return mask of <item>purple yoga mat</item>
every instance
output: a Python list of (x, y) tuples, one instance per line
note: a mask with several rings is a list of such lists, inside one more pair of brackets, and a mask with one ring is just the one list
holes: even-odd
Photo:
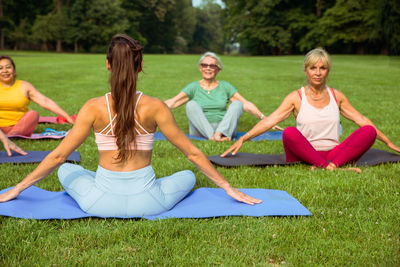
[(48, 134), (38, 133), (34, 133), (30, 136), (17, 135), (13, 135), (7, 136), (10, 138), (16, 138), (31, 139), (35, 140), (40, 139), (61, 139), (65, 137), (68, 133), (70, 131), (68, 131), (63, 134)]

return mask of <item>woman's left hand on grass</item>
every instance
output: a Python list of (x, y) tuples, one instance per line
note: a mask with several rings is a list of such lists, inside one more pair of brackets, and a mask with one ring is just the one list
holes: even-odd
[(400, 148), (396, 146), (396, 145), (391, 142), (388, 144), (387, 145), (388, 147), (393, 150), (397, 152), (398, 153), (400, 153)]

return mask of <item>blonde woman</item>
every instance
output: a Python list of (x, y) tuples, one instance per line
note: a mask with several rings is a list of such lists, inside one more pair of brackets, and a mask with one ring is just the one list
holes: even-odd
[[(307, 85), (289, 94), (275, 111), (256, 125), (225, 152), (221, 155), (224, 157), (229, 153), (235, 154), (244, 142), (266, 131), (278, 123), (283, 121), (293, 114), (296, 119), (296, 127), (287, 127), (283, 133), (283, 142), (287, 162), (302, 161), (311, 164), (313, 169), (319, 167), (333, 170), (347, 163), (355, 161), (363, 155), (373, 144), (376, 138), (382, 141), (392, 150), (400, 153), (400, 148), (393, 144), (370, 120), (355, 109), (343, 93), (326, 85), (326, 81), (331, 68), (331, 62), (328, 53), (322, 48), (313, 49), (305, 56), (303, 68), (307, 81)], [(339, 142), (340, 122), (340, 115), (356, 123), (360, 127), (341, 143)], [(360, 168), (349, 168), (354, 171), (361, 172)]]

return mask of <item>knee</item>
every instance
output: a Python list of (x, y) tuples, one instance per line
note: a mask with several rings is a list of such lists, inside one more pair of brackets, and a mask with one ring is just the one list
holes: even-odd
[(241, 111), (243, 110), (243, 103), (241, 101), (237, 100), (233, 101), (230, 105), (230, 107), (234, 108)]
[(196, 110), (199, 110), (197, 109), (201, 108), (199, 104), (196, 101), (192, 100), (190, 101), (188, 101), (186, 105), (186, 111), (189, 112)]
[(82, 168), (81, 166), (69, 163), (63, 163), (59, 168), (57, 173), (59, 180), (61, 184), (65, 184), (64, 183), (69, 174), (79, 167)]
[(362, 127), (361, 128), (369, 138), (374, 139), (376, 139), (377, 134), (376, 130), (373, 126), (369, 125), (366, 125)]
[(196, 182), (196, 178), (193, 172), (189, 170), (183, 170), (185, 171), (181, 171), (180, 173), (182, 177), (183, 178), (181, 182), (185, 185), (185, 188), (192, 189), (194, 186)]
[(285, 128), (282, 134), (282, 138), (285, 138), (286, 139), (291, 137), (295, 135), (296, 133), (297, 135), (298, 129), (295, 127), (292, 126)]
[(26, 115), (26, 116), (30, 116), (28, 117), (33, 121), (38, 121), (39, 119), (39, 113), (37, 111), (31, 110), (27, 112)]

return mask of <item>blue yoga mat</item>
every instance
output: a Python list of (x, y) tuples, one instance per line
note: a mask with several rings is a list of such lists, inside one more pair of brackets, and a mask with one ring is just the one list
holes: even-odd
[[(239, 189), (245, 193), (262, 200), (262, 203), (253, 206), (238, 202), (227, 195), (222, 189), (216, 188), (198, 188), (190, 193), (189, 195), (170, 210), (160, 214), (152, 216), (144, 216), (145, 219), (152, 220), (172, 218), (202, 218), (226, 216), (252, 216), (256, 217), (265, 216), (308, 216), (312, 214), (298, 201), (285, 191), (278, 190), (258, 189)], [(96, 217), (82, 211), (74, 200), (66, 192), (52, 192), (44, 190), (34, 186), (31, 187), (22, 192), (20, 196), (14, 200), (0, 204), (0, 215), (20, 218), (37, 219), (72, 219), (88, 217)], [(5, 192), (10, 189), (3, 189), (0, 193)]]
[[(15, 152), (12, 152), (12, 156), (10, 157), (8, 156), (6, 151), (0, 151), (0, 164), (3, 163), (35, 163), (40, 162), (52, 151), (26, 151), (28, 154), (24, 156), (19, 154)], [(80, 153), (75, 151), (71, 153), (71, 154), (67, 159), (66, 161), (73, 162), (80, 162)]]
[[(266, 132), (258, 136), (251, 139), (251, 141), (273, 140), (282, 140), (282, 131), (273, 131), (269, 132)], [(153, 139), (157, 141), (166, 140), (166, 137), (160, 132), (156, 132)], [(187, 134), (186, 135), (189, 139), (196, 140), (204, 141), (209, 139), (207, 139), (202, 137), (200, 137)], [(242, 132), (237, 132), (235, 137), (232, 139), (236, 140), (238, 139), (246, 133)]]

